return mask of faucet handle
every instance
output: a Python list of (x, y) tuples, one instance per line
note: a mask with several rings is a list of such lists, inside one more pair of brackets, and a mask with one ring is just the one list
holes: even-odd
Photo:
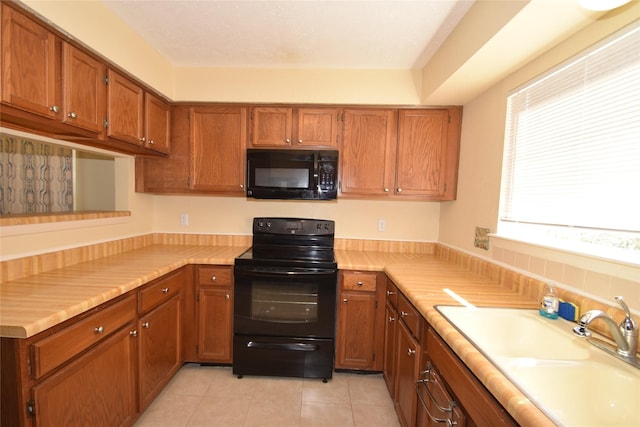
[(622, 321), (620, 324), (620, 328), (625, 331), (637, 330), (638, 326), (631, 314), (630, 310), (628, 306), (625, 302), (622, 296), (615, 296), (614, 299), (626, 313), (626, 317)]

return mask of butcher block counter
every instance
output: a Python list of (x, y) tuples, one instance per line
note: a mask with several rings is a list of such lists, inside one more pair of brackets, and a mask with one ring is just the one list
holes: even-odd
[[(246, 250), (244, 246), (152, 245), (146, 247), (2, 283), (0, 287), (0, 333), (2, 337), (27, 338), (124, 294), (187, 264), (204, 264), (233, 265), (234, 258)], [(424, 254), (335, 250), (339, 269), (351, 270), (384, 271), (400, 290), (511, 415), (522, 425), (552, 425), (549, 419), (535, 406), (453, 327), (433, 307), (438, 304), (460, 305), (454, 294), (477, 306), (536, 307), (535, 299), (516, 287), (509, 287), (489, 275), (470, 272), (468, 267), (436, 255)]]

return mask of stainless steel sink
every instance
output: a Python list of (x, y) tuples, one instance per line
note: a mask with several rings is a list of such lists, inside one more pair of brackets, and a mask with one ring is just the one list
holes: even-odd
[(598, 349), (571, 332), (575, 324), (562, 319), (553, 320), (541, 317), (535, 309), (486, 308), (451, 306), (436, 306), (437, 310), (481, 352), (535, 404), (558, 425), (577, 426), (640, 426), (640, 370), (629, 365)]

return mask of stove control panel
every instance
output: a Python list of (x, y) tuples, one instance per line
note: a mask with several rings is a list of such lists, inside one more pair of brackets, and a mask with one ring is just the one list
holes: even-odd
[(319, 235), (333, 235), (335, 228), (335, 222), (331, 220), (308, 219), (300, 218), (254, 218), (253, 223), (253, 234), (279, 234), (308, 236)]

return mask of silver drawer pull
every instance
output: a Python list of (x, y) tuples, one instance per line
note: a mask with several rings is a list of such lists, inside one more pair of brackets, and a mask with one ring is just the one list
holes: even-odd
[(386, 291), (386, 295), (388, 296), (395, 295), (398, 293), (391, 291)]
[(416, 351), (417, 350), (409, 348), (407, 354), (408, 356), (412, 356), (415, 355)]
[(362, 281), (358, 281), (357, 284), (357, 286), (361, 287), (362, 285), (363, 287), (363, 282)]
[(229, 300), (230, 299), (230, 295), (229, 294), (225, 294), (225, 300)]
[(169, 288), (167, 286), (166, 288), (162, 288), (162, 293), (166, 293), (165, 294), (169, 292)]
[(409, 315), (409, 313), (407, 312), (401, 311), (400, 314), (400, 316), (404, 318), (405, 317)]
[(102, 326), (97, 326), (99, 327), (95, 327), (94, 330), (95, 333), (100, 334), (104, 333), (104, 327)]
[(143, 323), (142, 322), (142, 327), (148, 329), (150, 327), (150, 323), (148, 321)]
[(138, 330), (134, 330), (129, 332), (130, 336), (135, 337), (137, 337), (138, 332), (136, 331)]
[(211, 276), (211, 281), (214, 282), (217, 280), (217, 277), (214, 275)]
[(395, 318), (391, 316), (390, 315), (388, 319), (389, 323), (390, 323), (396, 320), (395, 319)]

